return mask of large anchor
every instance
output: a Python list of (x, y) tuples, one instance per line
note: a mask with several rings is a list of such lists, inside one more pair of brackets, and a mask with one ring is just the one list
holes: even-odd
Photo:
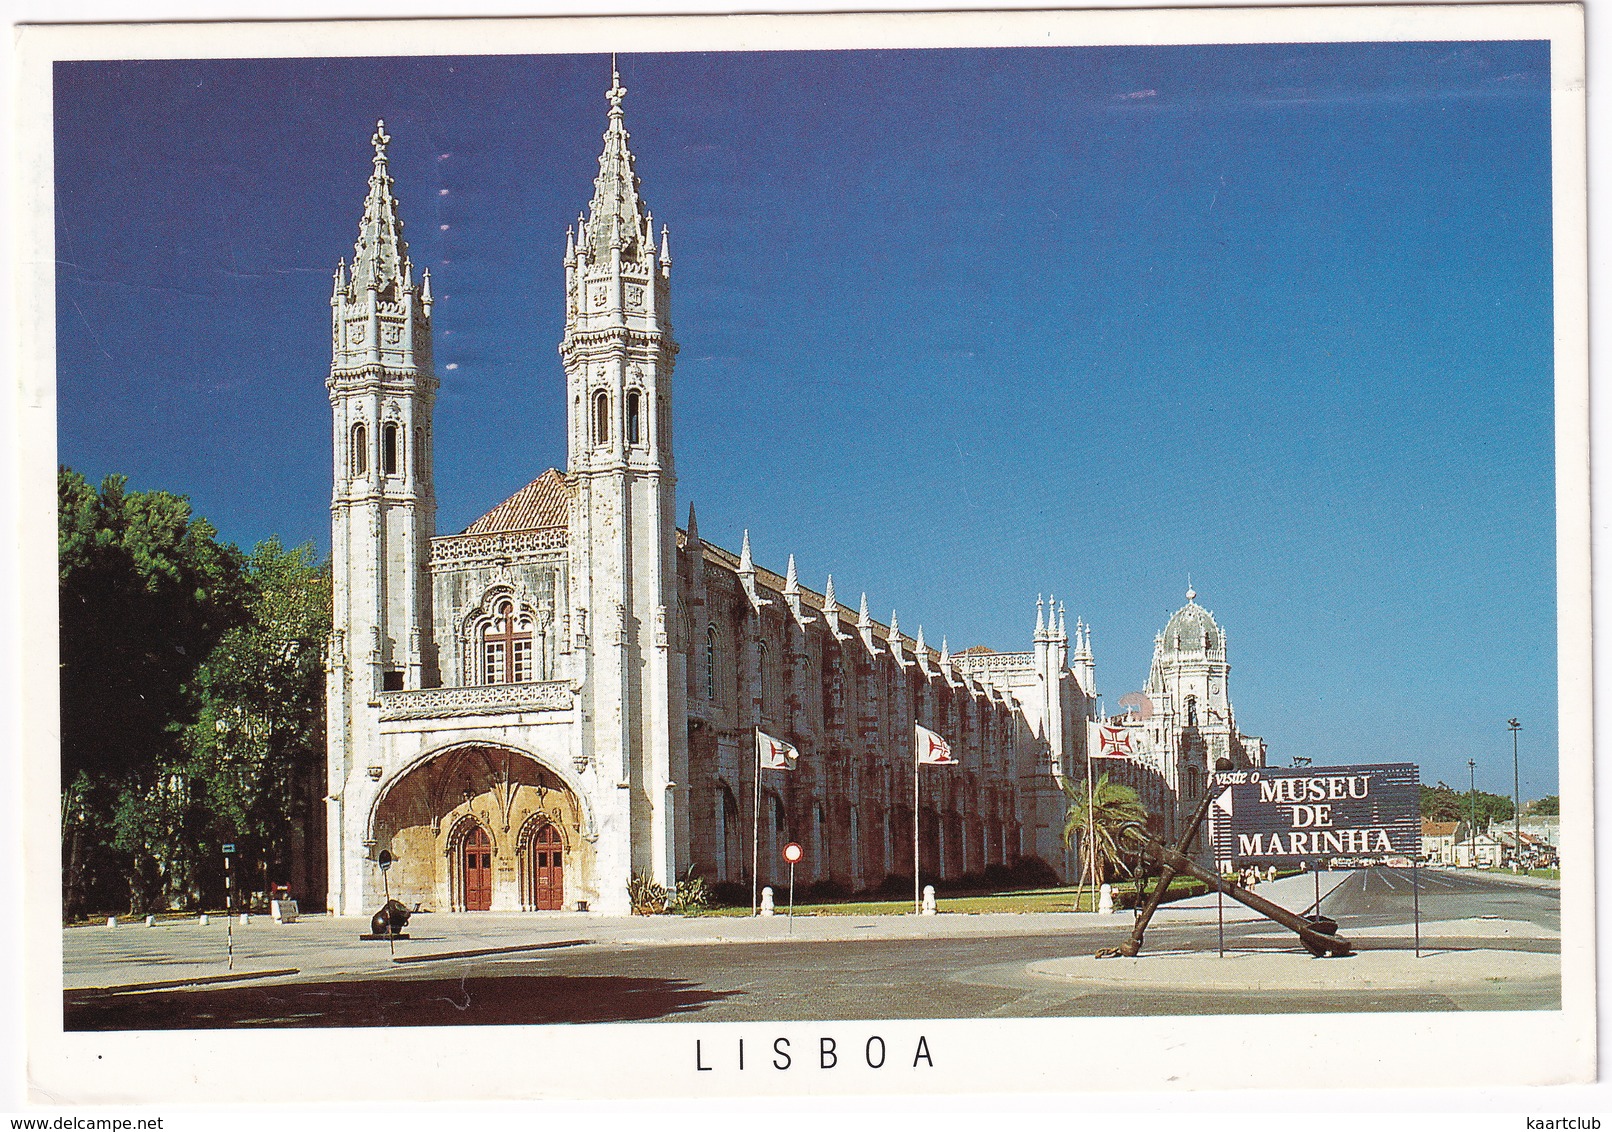
[[(1096, 958), (1135, 957), (1140, 953), (1146, 928), (1176, 875), (1183, 873), (1193, 876), (1283, 926), (1297, 933), (1303, 946), (1315, 957), (1348, 955), (1353, 950), (1349, 942), (1337, 935), (1337, 922), (1319, 914), (1302, 917), (1204, 868), (1187, 856), (1186, 852), (1205, 818), (1215, 794), (1212, 783), (1173, 849), (1152, 835), (1140, 823), (1130, 822), (1121, 827), (1121, 838), (1130, 841), (1150, 860), (1160, 865), (1160, 876), (1127, 941), (1117, 948), (1104, 948), (1096, 953)], [(1230, 771), (1232, 763), (1223, 757), (1216, 761), (1216, 772)]]

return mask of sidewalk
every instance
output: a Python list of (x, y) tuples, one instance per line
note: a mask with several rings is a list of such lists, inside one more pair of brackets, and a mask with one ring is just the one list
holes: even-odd
[[(359, 941), (369, 925), (364, 917), (312, 916), (284, 925), (256, 915), (248, 924), (233, 924), (235, 973), (295, 969), (302, 977), (408, 970), (415, 961), (470, 953), (513, 954), (528, 950), (586, 945), (631, 946), (883, 939), (887, 940), (1047, 934), (1097, 929), (1122, 934), (1134, 920), (1126, 910), (1106, 916), (1089, 913), (968, 914), (858, 916), (754, 917), (613, 916), (569, 913), (417, 914), (408, 925), (409, 938), (394, 943), (396, 963), (386, 941)], [(162, 921), (150, 929), (140, 924), (76, 927), (63, 930), (64, 987), (77, 990), (226, 974), (226, 926), (219, 917), (204, 928), (196, 920)]]
[(1474, 988), (1493, 989), (1497, 984), (1533, 982), (1560, 977), (1560, 955), (1551, 953), (1475, 950), (1442, 952), (1425, 950), (1420, 958), (1407, 951), (1362, 951), (1351, 956), (1320, 959), (1289, 952), (1228, 952), (1223, 958), (1213, 952), (1188, 954), (1156, 952), (1135, 958), (1097, 959), (1086, 956), (1030, 962), (1027, 968), (1031, 975), (1097, 983), (1106, 986), (1162, 987), (1236, 991), (1373, 990), (1428, 989), (1442, 994)]

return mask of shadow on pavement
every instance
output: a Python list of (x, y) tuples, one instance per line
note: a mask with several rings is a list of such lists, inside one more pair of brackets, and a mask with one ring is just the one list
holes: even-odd
[(502, 1025), (647, 1021), (699, 1010), (739, 992), (710, 990), (685, 980), (618, 976), (530, 976), (490, 978), (400, 979), (337, 981), (111, 995), (72, 990), (64, 994), (64, 1029), (71, 1031), (110, 1030), (205, 1029), (243, 1027), (325, 1027)]

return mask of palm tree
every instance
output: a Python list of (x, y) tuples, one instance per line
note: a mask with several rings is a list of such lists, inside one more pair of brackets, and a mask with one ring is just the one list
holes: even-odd
[(1092, 875), (1096, 884), (1104, 883), (1111, 870), (1126, 869), (1126, 859), (1136, 854), (1125, 846), (1124, 826), (1145, 824), (1147, 814), (1136, 793), (1129, 787), (1109, 781), (1109, 776), (1105, 771), (1091, 788), (1089, 814), (1087, 791), (1067, 778), (1060, 778), (1060, 784), (1069, 802), (1062, 836), (1066, 845), (1072, 844), (1079, 833), (1082, 847), (1082, 875)]

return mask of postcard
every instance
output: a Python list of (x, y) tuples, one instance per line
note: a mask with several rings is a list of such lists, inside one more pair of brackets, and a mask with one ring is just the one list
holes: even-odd
[[(1565, 4), (1442, 7), (500, 19), (23, 26), (19, 39), (25, 849), (29, 1087), (37, 1104), (263, 1104), (262, 1081), (295, 1081), (298, 1102), (663, 1098), (1582, 1083), (1595, 1072), (1583, 9)], [(1476, 1024), (1506, 1031), (1504, 1059), (1452, 1056)]]

